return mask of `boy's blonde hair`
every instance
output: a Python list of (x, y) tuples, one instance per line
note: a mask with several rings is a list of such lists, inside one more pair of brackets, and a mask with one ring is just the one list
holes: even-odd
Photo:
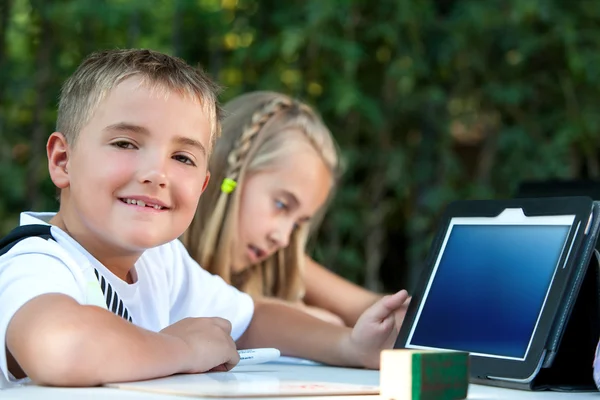
[(181, 59), (150, 50), (142, 49), (115, 49), (94, 53), (87, 57), (72, 75), (67, 79), (62, 88), (59, 101), (56, 130), (64, 135), (69, 143), (74, 144), (81, 130), (90, 120), (99, 104), (113, 88), (126, 79), (135, 76), (142, 78), (142, 84), (147, 85), (154, 90), (161, 91), (166, 96), (173, 92), (198, 101), (209, 118), (211, 129), (211, 137), (208, 152), (210, 150), (220, 132), (220, 110), (217, 99), (219, 88), (201, 69), (193, 68)]
[[(254, 296), (267, 296), (293, 301), (301, 299), (305, 293), (302, 274), (305, 255), (305, 247), (309, 229), (314, 228), (315, 221), (293, 230), (289, 246), (280, 250), (259, 265), (254, 265), (237, 275), (231, 272), (231, 256), (238, 229), (237, 225), (241, 190), (246, 176), (274, 166), (293, 151), (295, 147), (307, 142), (315, 149), (331, 172), (335, 184), (338, 174), (338, 151), (330, 132), (316, 113), (308, 106), (282, 94), (270, 92), (252, 92), (238, 97), (224, 106), (226, 116), (223, 122), (223, 134), (216, 143), (209, 167), (212, 182), (202, 196), (195, 216), (183, 240), (192, 257), (211, 273), (221, 276), (225, 281)], [(225, 177), (237, 181), (237, 187), (229, 194), (222, 192), (220, 187)], [(319, 213), (312, 221), (319, 220), (325, 209), (324, 205)]]

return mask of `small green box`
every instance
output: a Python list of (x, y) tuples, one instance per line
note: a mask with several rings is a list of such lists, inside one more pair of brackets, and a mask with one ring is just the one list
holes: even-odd
[(469, 356), (468, 352), (394, 349), (381, 351), (380, 394), (383, 400), (450, 400), (463, 399), (467, 397), (469, 381)]

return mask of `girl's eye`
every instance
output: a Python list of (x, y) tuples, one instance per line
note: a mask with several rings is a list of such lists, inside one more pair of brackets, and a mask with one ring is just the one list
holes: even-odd
[(137, 147), (135, 145), (128, 141), (122, 140), (111, 143), (113, 146), (124, 149), (136, 149)]
[(184, 155), (177, 155), (173, 156), (173, 160), (174, 158), (175, 160), (188, 165), (195, 166), (195, 163), (188, 157)]
[(288, 208), (287, 204), (282, 201), (278, 200), (276, 200), (275, 203), (277, 209), (285, 210), (289, 209)]

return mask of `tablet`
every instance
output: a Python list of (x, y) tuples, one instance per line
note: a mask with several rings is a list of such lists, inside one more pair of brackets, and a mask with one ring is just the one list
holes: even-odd
[[(503, 209), (494, 216), (475, 216), (478, 206), (482, 215), (489, 214), (490, 203), (498, 207), (498, 202), (482, 201), (459, 205), (454, 210), (469, 208), (468, 216), (448, 216), (443, 231), (438, 234), (438, 241), (426, 275), (417, 288), (396, 343), (396, 348), (432, 349), (466, 351), (471, 354), (471, 373), (478, 377), (515, 380), (525, 382), (533, 378), (544, 361), (545, 346), (552, 328), (554, 317), (568, 279), (569, 259), (585, 232), (588, 219), (579, 207), (574, 207), (572, 213), (554, 214), (548, 213), (548, 207), (542, 207), (544, 215), (536, 215), (525, 211), (535, 208), (535, 202), (523, 201), (523, 207)], [(508, 205), (518, 205), (518, 201), (509, 201)]]

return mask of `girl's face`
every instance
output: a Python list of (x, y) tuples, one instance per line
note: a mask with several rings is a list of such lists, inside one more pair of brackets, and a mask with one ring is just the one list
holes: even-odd
[(253, 173), (247, 175), (241, 188), (240, 211), (238, 223), (238, 236), (234, 248), (233, 263), (232, 268), (234, 272), (240, 272), (252, 265), (264, 260), (280, 249), (288, 246), (293, 231), (297, 226), (307, 223), (325, 202), (332, 187), (332, 175), (324, 162), (315, 149), (308, 146), (297, 146), (272, 168)]

